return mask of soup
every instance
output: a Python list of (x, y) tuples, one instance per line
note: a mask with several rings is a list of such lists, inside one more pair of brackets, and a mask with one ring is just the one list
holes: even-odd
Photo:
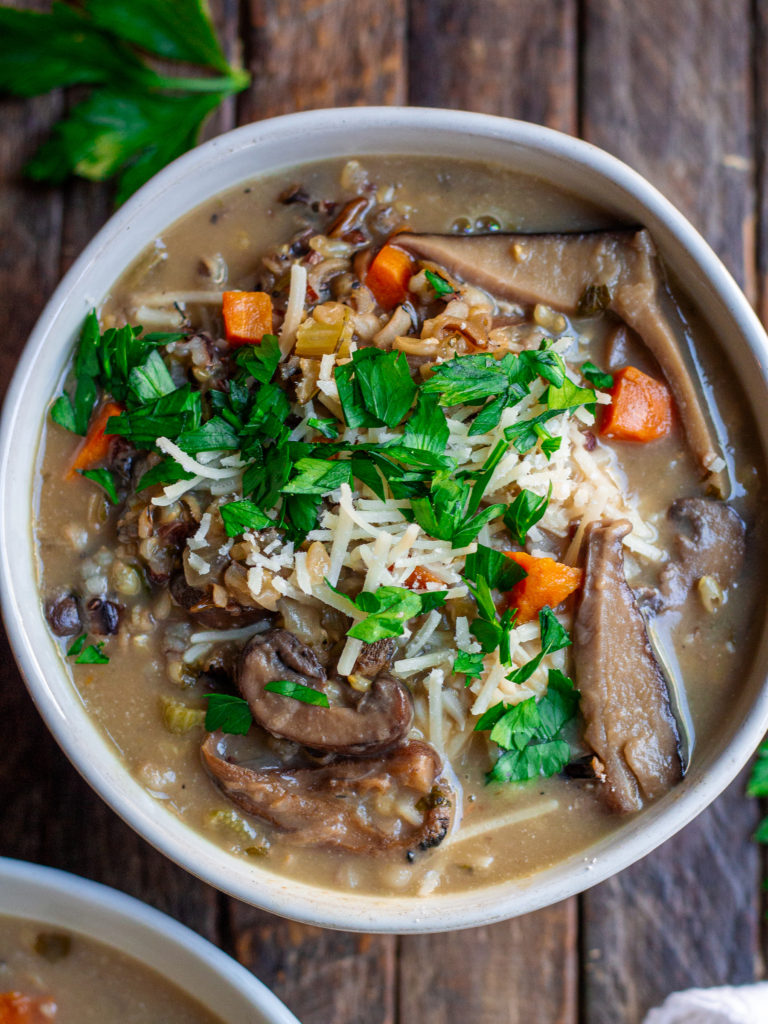
[(36, 531), (45, 611), (83, 701), (148, 791), (226, 850), (280, 873), (326, 886), (421, 895), (525, 876), (590, 846), (675, 787), (728, 713), (730, 692), (751, 654), (760, 541), (752, 525), (763, 488), (749, 422), (704, 326), (671, 290), (646, 231), (618, 227), (574, 197), (498, 168), (444, 161), (370, 159), (305, 166), (218, 196), (169, 229), (117, 283), (96, 317), (89, 317), (64, 394), (56, 400), (43, 440)]
[(220, 1024), (219, 1020), (153, 970), (106, 946), (80, 935), (23, 919), (0, 916), (0, 1021), (18, 1024), (151, 1024)]

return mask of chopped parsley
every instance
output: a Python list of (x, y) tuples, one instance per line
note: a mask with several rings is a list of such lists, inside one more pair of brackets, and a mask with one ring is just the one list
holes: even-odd
[(323, 692), (291, 680), (277, 680), (265, 683), (264, 690), (311, 705), (328, 708), (329, 704), (327, 695)]
[(551, 482), (546, 496), (540, 496), (529, 490), (523, 488), (509, 506), (503, 517), (503, 521), (513, 539), (522, 547), (525, 542), (528, 532), (535, 524), (541, 520), (546, 511), (552, 491)]
[(109, 657), (103, 653), (104, 641), (100, 641), (95, 644), (87, 645), (86, 647), (87, 634), (84, 633), (77, 638), (66, 651), (67, 656), (75, 656), (75, 664), (105, 664), (109, 663)]
[(205, 719), (205, 729), (209, 732), (221, 731), (226, 733), (238, 735), (246, 735), (254, 721), (249, 707), (246, 701), (240, 697), (226, 694), (211, 693), (205, 695), (208, 701), (208, 706)]
[(538, 776), (549, 777), (561, 771), (571, 760), (570, 746), (562, 736), (562, 728), (576, 716), (580, 696), (571, 679), (556, 669), (551, 669), (548, 674), (547, 693), (540, 699), (532, 697), (512, 707), (500, 704), (490, 709), (477, 723), (475, 730), (490, 730), (490, 739), (498, 745), (501, 751), (495, 764), (486, 777), (489, 782), (527, 781)]
[(425, 272), (425, 276), (432, 289), (437, 297), (446, 297), (455, 294), (455, 288), (439, 274), (427, 269)]
[(466, 674), (466, 681), (465, 685), (469, 686), (472, 679), (481, 676), (484, 669), (483, 659), (484, 655), (482, 651), (478, 652), (473, 652), (459, 651), (453, 665), (453, 672), (457, 674)]
[(226, 503), (220, 507), (220, 512), (227, 536), (232, 537), (238, 536), (246, 530), (253, 530), (257, 531), (275, 525), (273, 521), (256, 504), (246, 499)]
[(408, 361), (404, 353), (396, 351), (385, 352), (374, 347), (365, 347), (355, 351), (350, 362), (335, 367), (335, 378), (345, 421), (348, 427), (368, 427), (383, 426), (396, 427), (401, 422), (413, 403), (417, 389), (411, 377)]
[(417, 594), (407, 588), (395, 586), (383, 586), (372, 592), (363, 591), (355, 598), (350, 597), (334, 586), (326, 579), (326, 584), (339, 596), (350, 603), (357, 611), (365, 613), (366, 617), (353, 625), (347, 632), (348, 636), (370, 644), (378, 640), (403, 635), (405, 623), (412, 618), (442, 606), (446, 597), (446, 591), (428, 592)]
[(99, 485), (106, 493), (111, 503), (118, 504), (117, 485), (113, 473), (104, 467), (91, 470), (79, 470), (78, 472), (84, 477), (91, 480)]
[(589, 361), (581, 365), (581, 370), (582, 376), (598, 390), (610, 390), (614, 384), (613, 376), (609, 373), (601, 371), (596, 365)]

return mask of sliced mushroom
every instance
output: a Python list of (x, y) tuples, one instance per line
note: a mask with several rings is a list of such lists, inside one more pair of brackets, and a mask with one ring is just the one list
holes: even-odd
[(705, 576), (713, 576), (724, 590), (738, 578), (742, 568), (745, 551), (745, 527), (736, 512), (723, 502), (698, 497), (677, 500), (670, 506), (669, 515), (678, 528), (676, 540), (677, 554), (662, 571), (659, 598), (653, 610), (679, 607), (685, 601), (693, 585)]
[(189, 613), (196, 622), (210, 629), (226, 630), (240, 627), (271, 619), (268, 613), (262, 608), (246, 608), (231, 599), (224, 608), (213, 603), (212, 588), (197, 588), (188, 586), (183, 571), (173, 577), (170, 584), (170, 592), (174, 600)]
[[(374, 854), (398, 849), (413, 851), (438, 845), (448, 832), (453, 816), (452, 792), (441, 776), (441, 761), (435, 750), (425, 742), (409, 742), (375, 758), (338, 760), (318, 767), (253, 769), (230, 762), (220, 754), (221, 733), (208, 735), (201, 749), (203, 763), (220, 790), (241, 809), (283, 830), (295, 843), (305, 846), (327, 846), (359, 853)], [(397, 811), (397, 801), (388, 798), (409, 796), (416, 799), (423, 820), (417, 825)]]
[(363, 646), (353, 668), (353, 674), (362, 676), (368, 679), (374, 679), (392, 660), (396, 647), (394, 640), (390, 638), (385, 638)]
[[(375, 754), (392, 747), (407, 735), (413, 720), (413, 702), (408, 688), (388, 675), (379, 674), (365, 693), (357, 692), (345, 680), (330, 680), (313, 651), (284, 629), (272, 629), (251, 638), (242, 651), (237, 669), (237, 686), (248, 703), (255, 721), (272, 734), (314, 749), (346, 754)], [(279, 680), (296, 682), (324, 693), (330, 698), (330, 707), (321, 707), (265, 690), (265, 684)]]
[(590, 523), (585, 534), (585, 576), (573, 631), (577, 686), (581, 693), (581, 708), (586, 722), (585, 739), (603, 764), (607, 781), (601, 789), (610, 808), (623, 813), (640, 810), (645, 800), (655, 799), (670, 789), (682, 776), (676, 723), (672, 713), (665, 678), (655, 657), (636, 600), (624, 577), (622, 539), (632, 528), (626, 520), (609, 523)]
[(706, 473), (712, 472), (721, 455), (715, 431), (694, 388), (692, 363), (678, 343), (663, 307), (665, 289), (652, 238), (645, 229), (571, 234), (502, 234), (467, 236), (420, 235), (406, 232), (398, 235), (393, 244), (420, 258), (434, 261), (462, 280), (480, 286), (497, 297), (525, 303), (545, 303), (567, 314), (577, 313), (583, 296), (596, 286), (605, 286), (607, 306), (639, 334), (659, 364), (673, 392), (693, 454)]

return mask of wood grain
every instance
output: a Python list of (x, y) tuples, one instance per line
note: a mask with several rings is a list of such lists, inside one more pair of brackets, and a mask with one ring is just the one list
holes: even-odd
[[(750, 26), (750, 4), (741, 0), (687, 0), (672, 7), (658, 0), (637, 4), (627, 0), (586, 0), (583, 24), (581, 90), (581, 125), (585, 138), (611, 151), (645, 174), (695, 223), (753, 298), (755, 293), (754, 217), (755, 197), (752, 180)], [(693, 824), (639, 864), (583, 896), (583, 1018), (593, 1024), (640, 1020), (646, 1010), (676, 988), (751, 980), (758, 955), (758, 853), (750, 841), (758, 806), (743, 795), (743, 782), (737, 782)]]
[(405, 0), (266, 0), (250, 0), (248, 23), (244, 40), (247, 63), (254, 76), (252, 88), (239, 99), (239, 123), (245, 123), (275, 115), (322, 107), (367, 104), (397, 104), (405, 101)]
[(403, 938), (400, 962), (399, 1022), (427, 1021), (431, 1024), (497, 1024), (502, 1021), (506, 1024), (569, 1024), (576, 1021), (576, 974), (577, 908), (575, 899), (530, 915), (483, 928), (454, 933)]
[(411, 104), (465, 109), (529, 120), (571, 133), (576, 131), (577, 115), (576, 73), (577, 69), (576, 31), (577, 7), (575, 0), (549, 0), (545, 3), (532, 3), (528, 0), (477, 0), (471, 3), (456, 3), (451, 0), (411, 0), (408, 57), (409, 81), (408, 99)]

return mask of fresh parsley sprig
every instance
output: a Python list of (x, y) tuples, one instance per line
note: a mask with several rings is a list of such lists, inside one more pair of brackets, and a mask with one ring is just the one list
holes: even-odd
[(571, 679), (558, 670), (552, 668), (548, 674), (547, 693), (540, 699), (531, 697), (511, 707), (499, 703), (483, 715), (474, 728), (483, 731), (490, 730), (490, 739), (500, 747), (499, 757), (487, 777), (488, 782), (526, 781), (540, 775), (548, 777), (562, 770), (571, 760), (570, 746), (562, 736), (562, 728), (576, 716), (580, 697)]
[[(251, 76), (229, 64), (217, 40), (204, 0), (84, 0), (81, 5), (55, 0), (49, 13), (0, 8), (0, 91), (26, 97), (79, 84), (91, 90), (54, 129), (27, 166), (26, 173), (35, 180), (61, 182), (71, 173), (96, 182), (117, 176), (116, 202), (120, 203), (161, 168), (195, 144), (205, 118), (227, 97), (247, 87)], [(215, 73), (193, 77), (163, 74), (154, 66), (151, 58), (185, 62)]]
[(412, 618), (442, 606), (446, 598), (446, 591), (428, 592), (417, 594), (406, 588), (395, 586), (383, 586), (372, 592), (362, 591), (357, 597), (352, 598), (326, 580), (327, 586), (335, 593), (349, 603), (359, 612), (363, 613), (367, 616), (353, 625), (347, 632), (348, 636), (370, 644), (382, 639), (403, 635), (405, 623)]

